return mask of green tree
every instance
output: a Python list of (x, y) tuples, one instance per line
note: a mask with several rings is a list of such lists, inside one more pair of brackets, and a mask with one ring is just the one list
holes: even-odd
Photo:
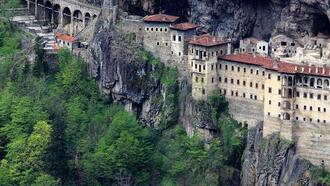
[(107, 132), (101, 140), (94, 153), (86, 160), (85, 165), (86, 170), (101, 184), (108, 184), (121, 182), (123, 180), (140, 185), (147, 184), (150, 178), (150, 172), (154, 162), (154, 158), (153, 157), (154, 151), (151, 140), (149, 129), (141, 128), (135, 118), (131, 115), (125, 112), (118, 112), (115, 116)]

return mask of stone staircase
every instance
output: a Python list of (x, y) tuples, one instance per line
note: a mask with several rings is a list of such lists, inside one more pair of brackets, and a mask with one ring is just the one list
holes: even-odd
[(32, 33), (40, 37), (40, 46), (47, 52), (53, 52), (53, 45), (56, 43), (54, 30), (53, 30), (51, 26), (42, 26), (44, 25), (44, 21), (37, 20), (35, 16), (31, 15), (18, 15), (20, 16), (15, 16), (11, 18), (12, 22), (20, 27), (24, 30), (28, 32)]

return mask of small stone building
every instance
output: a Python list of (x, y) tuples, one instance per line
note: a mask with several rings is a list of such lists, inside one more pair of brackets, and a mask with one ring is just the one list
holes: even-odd
[(171, 55), (171, 37), (170, 26), (171, 24), (175, 24), (179, 18), (180, 17), (159, 13), (161, 14), (150, 15), (143, 18), (144, 26), (144, 38), (143, 45), (145, 49), (151, 52), (157, 57), (159, 57), (162, 61), (166, 61), (170, 59)]
[(75, 41), (75, 37), (71, 36), (67, 34), (60, 33), (56, 33), (55, 38), (56, 42), (58, 46), (58, 47), (62, 48), (64, 47), (69, 49), (72, 50), (76, 44)]
[(252, 37), (248, 37), (250, 38), (245, 38), (241, 40), (240, 39), (239, 53), (259, 54), (261, 55), (268, 56), (268, 44), (267, 42), (262, 40), (257, 40), (259, 39)]
[(302, 45), (295, 40), (285, 35), (281, 34), (275, 36), (270, 39), (269, 44), (271, 48), (271, 56), (275, 58), (280, 58), (291, 57), (295, 55), (297, 51), (296, 52), (297, 47), (302, 47)]
[(181, 58), (182, 60), (183, 57), (188, 55), (188, 44), (189, 40), (193, 38), (193, 37), (196, 33), (196, 30), (198, 26), (194, 24), (186, 22), (187, 23), (183, 23), (175, 24), (170, 26), (171, 32), (171, 53), (172, 57), (179, 58)]

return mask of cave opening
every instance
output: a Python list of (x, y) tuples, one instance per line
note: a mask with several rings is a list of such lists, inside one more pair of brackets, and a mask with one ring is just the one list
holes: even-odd
[(314, 16), (313, 23), (313, 27), (312, 32), (313, 30), (313, 35), (317, 35), (319, 33), (323, 33), (327, 35), (330, 35), (330, 21), (327, 15), (323, 13), (319, 13)]

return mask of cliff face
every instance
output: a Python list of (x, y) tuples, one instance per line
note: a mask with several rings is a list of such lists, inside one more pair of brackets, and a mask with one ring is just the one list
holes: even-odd
[(323, 0), (230, 0), (183, 0), (178, 2), (171, 0), (167, 1), (153, 0), (135, 0), (131, 1), (125, 0), (119, 0), (120, 7), (132, 14), (137, 14), (144, 15), (150, 13), (156, 13), (162, 10), (166, 13), (182, 16), (186, 19), (196, 23), (205, 27), (207, 31), (224, 36), (230, 36), (237, 39), (249, 36), (255, 36), (260, 38), (267, 39), (273, 34), (279, 33), (283, 33), (296, 38), (308, 35), (313, 35), (319, 32), (323, 32), (330, 33), (330, 4)]
[(118, 102), (124, 105), (127, 111), (134, 113), (139, 117), (143, 124), (150, 126), (158, 126), (162, 119), (165, 123), (171, 120), (175, 120), (174, 110), (172, 110), (171, 104), (163, 104), (168, 101), (167, 96), (167, 87), (161, 84), (159, 77), (155, 77), (159, 74), (159, 69), (154, 65), (142, 59), (138, 55), (139, 48), (135, 46), (131, 35), (121, 33), (112, 22), (112, 17), (104, 14), (107, 11), (103, 11), (95, 26), (94, 35), (87, 53), (88, 70), (91, 76), (98, 81), (101, 92), (106, 96), (107, 96), (110, 102)]
[(296, 156), (294, 145), (287, 141), (282, 140), (275, 134), (266, 139), (262, 139), (262, 125), (258, 125), (257, 127), (249, 131), (246, 148), (243, 156), (242, 175), (242, 186), (254, 185), (258, 186), (275, 185), (314, 185), (310, 171), (311, 164), (304, 160), (298, 159), (297, 154)]

